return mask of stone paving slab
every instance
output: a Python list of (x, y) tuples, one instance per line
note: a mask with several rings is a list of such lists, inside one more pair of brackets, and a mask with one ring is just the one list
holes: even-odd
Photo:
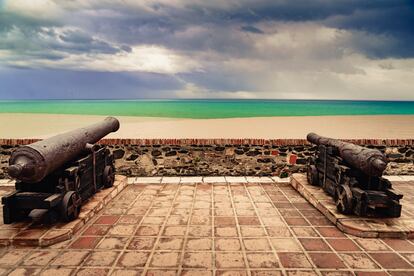
[[(68, 223), (58, 223), (50, 225), (41, 225), (33, 223), (29, 221), (9, 224), (3, 224), (2, 216), (3, 218), (2, 207), (0, 210), (0, 245), (3, 246), (49, 246), (70, 239), (107, 204), (120, 192), (123, 190), (127, 183), (127, 178), (124, 176), (117, 176), (113, 187), (101, 190), (88, 200), (86, 204), (82, 206), (81, 212), (78, 219)], [(0, 186), (0, 197), (14, 190), (14, 187), (6, 186)]]
[(163, 177), (161, 183), (165, 184), (172, 183), (180, 183), (181, 178), (179, 177)]
[(372, 238), (400, 238), (398, 239), (414, 238), (414, 181), (406, 181), (411, 178), (404, 176), (398, 176), (388, 177), (392, 183), (394, 189), (404, 195), (401, 201), (402, 207), (402, 213), (400, 218), (372, 218), (360, 217), (352, 215), (346, 215), (340, 214), (337, 210), (333, 199), (322, 190), (322, 188), (310, 185), (307, 180), (306, 175), (302, 174), (293, 174), (291, 184), (296, 190), (343, 232), (361, 237)]
[(414, 181), (414, 175), (396, 175), (394, 176), (384, 176), (384, 178), (386, 178), (391, 181), (405, 182), (406, 181)]
[(271, 183), (275, 181), (272, 178), (268, 177), (261, 177), (247, 176), (246, 178), (249, 183)]
[(10, 179), (0, 179), (0, 186), (10, 186), (14, 187), (15, 183), (15, 181)]
[(11, 247), (0, 250), (0, 274), (8, 275), (178, 275), (414, 275), (414, 244), (412, 240), (385, 239), (364, 239), (343, 233), (300, 195), (292, 186), (281, 183), (174, 183), (170, 184), (149, 184), (129, 185), (96, 215), (70, 240), (45, 248), (33, 247), (19, 248)]
[(128, 184), (166, 184), (203, 183), (217, 184), (224, 183), (279, 183), (290, 184), (290, 177), (283, 178), (275, 177), (263, 177), (241, 176), (214, 176), (210, 177), (195, 176), (191, 177), (128, 177)]
[(203, 182), (208, 183), (226, 183), (226, 180), (224, 176), (213, 176), (211, 177), (203, 177)]
[(203, 181), (203, 177), (199, 176), (201, 177), (181, 177), (180, 182), (181, 183), (202, 183)]
[(227, 183), (247, 183), (247, 179), (244, 177), (230, 176), (226, 176), (225, 179)]

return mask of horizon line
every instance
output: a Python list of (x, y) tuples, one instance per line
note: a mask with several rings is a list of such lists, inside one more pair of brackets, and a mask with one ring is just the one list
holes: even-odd
[(40, 99), (0, 99), (0, 102), (13, 101), (181, 101), (179, 100), (188, 101), (206, 101), (210, 100), (217, 101), (232, 101), (236, 100), (239, 101), (348, 101), (371, 102), (414, 102), (414, 99), (306, 99), (290, 98), (292, 99), (282, 98), (284, 99), (276, 98), (256, 98), (252, 99), (236, 98), (50, 98)]

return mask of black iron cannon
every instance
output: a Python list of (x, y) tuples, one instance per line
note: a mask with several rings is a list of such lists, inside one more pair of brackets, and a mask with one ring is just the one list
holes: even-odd
[(109, 149), (102, 145), (95, 144), (106, 135), (119, 129), (119, 121), (111, 116), (101, 122), (49, 138), (29, 145), (21, 146), (13, 152), (9, 160), (8, 174), (16, 180), (15, 191), (2, 198), (3, 208), (3, 219), (6, 224), (21, 220), (30, 215), (47, 213), (68, 222), (78, 217), (82, 204), (99, 190), (113, 185), (115, 168), (113, 155)]
[(385, 155), (378, 150), (364, 147), (335, 139), (320, 136), (314, 133), (307, 134), (307, 140), (312, 143), (317, 145), (317, 150), (315, 155), (309, 159), (307, 170), (307, 175), (308, 181), (311, 185), (320, 186), (330, 195), (334, 198), (338, 211), (344, 214), (355, 214), (361, 216), (374, 216), (399, 217), (401, 213), (401, 206), (399, 202), (402, 196), (393, 190), (390, 181), (382, 177), (382, 175), (387, 165), (387, 159)]

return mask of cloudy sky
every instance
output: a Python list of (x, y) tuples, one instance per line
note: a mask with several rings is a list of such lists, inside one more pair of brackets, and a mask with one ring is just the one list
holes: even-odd
[(334, 0), (145, 0), (0, 0), (0, 99), (82, 98), (226, 98), (375, 99), (414, 100), (414, 3), (409, 0)]

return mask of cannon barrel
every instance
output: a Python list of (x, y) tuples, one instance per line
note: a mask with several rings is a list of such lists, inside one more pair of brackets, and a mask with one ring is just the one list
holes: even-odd
[(387, 159), (385, 155), (378, 150), (366, 148), (361, 146), (346, 142), (331, 138), (320, 136), (314, 133), (309, 133), (307, 136), (307, 140), (313, 144), (329, 146), (337, 148), (339, 152), (339, 154), (348, 164), (356, 169), (358, 169), (370, 176), (375, 176), (380, 177), (386, 168), (387, 164)]
[(81, 128), (61, 134), (52, 137), (41, 141), (20, 147), (13, 152), (9, 160), (9, 164), (8, 171), (9, 175), (17, 179), (30, 183), (34, 183), (40, 181), (49, 174), (68, 162), (73, 160), (78, 156), (89, 149), (91, 145), (97, 142), (106, 135), (119, 129), (119, 122), (116, 118), (110, 117), (106, 117), (103, 121)]

